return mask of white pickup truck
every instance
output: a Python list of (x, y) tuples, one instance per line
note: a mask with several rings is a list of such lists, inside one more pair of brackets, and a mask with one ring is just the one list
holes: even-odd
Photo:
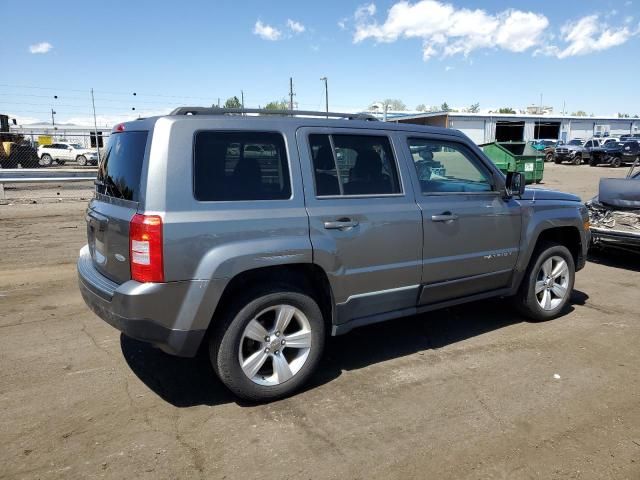
[(63, 165), (68, 161), (76, 161), (79, 166), (84, 166), (89, 164), (93, 164), (97, 165), (98, 161), (98, 155), (96, 150), (86, 148), (79, 144), (63, 142), (59, 142), (48, 145), (41, 145), (38, 149), (38, 155), (41, 166), (50, 166), (54, 160), (59, 164)]

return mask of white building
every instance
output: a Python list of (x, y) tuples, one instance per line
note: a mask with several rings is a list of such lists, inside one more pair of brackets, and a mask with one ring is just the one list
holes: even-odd
[(574, 138), (589, 138), (593, 136), (616, 136), (633, 133), (638, 133), (640, 129), (640, 118), (585, 117), (550, 115), (508, 114), (492, 114), (449, 112), (434, 112), (430, 113), (413, 114), (389, 119), (394, 122), (437, 126), (457, 129), (464, 133), (476, 143), (481, 144), (496, 141), (527, 141), (541, 138), (567, 141)]

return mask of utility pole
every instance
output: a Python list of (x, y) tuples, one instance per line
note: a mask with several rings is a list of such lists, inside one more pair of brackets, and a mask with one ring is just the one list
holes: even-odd
[(325, 104), (326, 118), (328, 118), (329, 107), (328, 96), (328, 79), (326, 76), (319, 79), (322, 81), (324, 81), (325, 87)]
[[(91, 90), (91, 95), (93, 112), (94, 122), (94, 126), (95, 144), (97, 152), (98, 158), (98, 163), (101, 163), (101, 158), (100, 153), (98, 135), (97, 128), (97, 124), (95, 108), (94, 92), (92, 87)], [(135, 92), (134, 95), (136, 95)]]
[[(241, 107), (244, 111), (245, 106), (244, 103), (244, 93), (242, 89), (241, 92)], [(243, 114), (244, 116), (244, 113)]]
[(290, 99), (289, 104), (289, 110), (293, 110), (293, 98), (295, 94), (294, 95), (293, 88), (293, 80), (291, 76), (290, 79), (290, 88), (289, 95)]
[(55, 130), (55, 120), (54, 116), (56, 113), (52, 107), (51, 111), (52, 125), (54, 128)]
[(217, 107), (220, 108), (220, 99), (218, 96), (217, 103)]

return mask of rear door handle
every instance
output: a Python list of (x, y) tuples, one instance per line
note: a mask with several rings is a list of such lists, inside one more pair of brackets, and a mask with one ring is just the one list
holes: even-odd
[(431, 218), (433, 222), (449, 222), (454, 221), (458, 219), (458, 215), (453, 214), (449, 212), (444, 212), (443, 214), (437, 215), (432, 215)]
[(346, 218), (342, 218), (334, 221), (324, 221), (324, 229), (334, 229), (345, 230), (353, 228), (359, 225), (359, 221)]

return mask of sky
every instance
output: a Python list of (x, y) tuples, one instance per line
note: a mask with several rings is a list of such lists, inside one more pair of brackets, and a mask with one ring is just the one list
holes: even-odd
[(328, 77), (329, 105), (331, 111), (358, 111), (387, 98), (398, 98), (412, 110), (419, 104), (463, 108), (478, 102), (482, 112), (506, 106), (518, 110), (539, 102), (553, 107), (555, 112), (581, 110), (597, 115), (640, 114), (640, 0), (542, 0), (538, 1), (500, 0), (323, 1), (195, 1), (169, 2), (138, 0), (102, 2), (0, 0), (3, 22), (3, 40), (0, 44), (0, 111), (18, 119), (19, 123), (51, 122), (51, 108), (56, 112), (55, 123), (93, 124), (90, 89), (94, 89), (98, 124), (107, 125), (131, 118), (165, 113), (178, 105), (210, 105), (244, 92), (245, 106), (256, 108), (274, 100), (288, 99), (289, 77), (293, 77), (295, 100), (299, 109), (324, 110), (324, 85), (320, 77)]

